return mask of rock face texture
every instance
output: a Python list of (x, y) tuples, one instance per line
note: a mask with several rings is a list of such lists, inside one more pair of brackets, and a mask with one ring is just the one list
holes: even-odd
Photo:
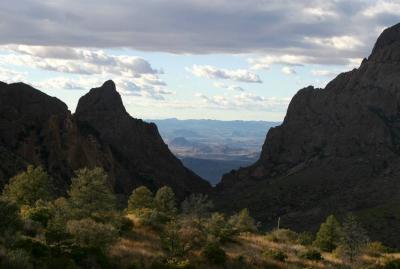
[(103, 86), (93, 89), (86, 95), (81, 98), (75, 114), (71, 115), (66, 105), (58, 99), (49, 96), (23, 83), (8, 84), (0, 82), (0, 190), (11, 177), (25, 168), (28, 164), (41, 165), (48, 171), (56, 181), (60, 192), (65, 191), (73, 174), (74, 170), (84, 167), (102, 166), (107, 172), (117, 193), (130, 194), (133, 188), (142, 185), (146, 185), (153, 189), (166, 185), (171, 186), (180, 199), (190, 193), (210, 191), (210, 185), (205, 181), (183, 166), (179, 160), (175, 158), (161, 138), (156, 126), (131, 117), (126, 111), (113, 82), (108, 80)]
[(396, 231), (400, 224), (400, 28), (399, 24), (385, 30), (378, 39), (370, 57), (364, 60), (359, 68), (339, 75), (323, 89), (308, 87), (301, 90), (293, 97), (282, 125), (271, 129), (267, 135), (260, 158), (254, 165), (225, 175), (222, 181), (217, 187), (217, 193), (221, 207), (233, 210), (247, 206), (254, 215), (267, 226), (272, 227), (276, 225), (277, 219), (281, 216), (281, 225), (298, 230), (315, 230), (328, 215), (334, 213), (340, 216), (350, 212), (356, 213), (373, 239), (378, 239), (395, 246), (400, 246), (400, 233)]

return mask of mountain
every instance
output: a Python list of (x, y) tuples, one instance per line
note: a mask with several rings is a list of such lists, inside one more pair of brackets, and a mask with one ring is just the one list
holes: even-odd
[(207, 192), (211, 189), (209, 184), (191, 171), (183, 166), (180, 160), (171, 153), (159, 134), (156, 125), (133, 118), (126, 112), (121, 99), (112, 81), (107, 81), (101, 87), (93, 89), (80, 99), (75, 114), (71, 114), (65, 104), (56, 98), (47, 95), (23, 83), (8, 84), (0, 82), (0, 188), (6, 184), (9, 178), (22, 170), (29, 164), (40, 165), (44, 167), (55, 180), (61, 193), (66, 189), (74, 170), (84, 167), (102, 166), (108, 173), (115, 190), (122, 194), (130, 194), (133, 188), (142, 185), (146, 185), (153, 189), (166, 185), (171, 186), (179, 198), (183, 198), (187, 194), (197, 192)]
[(370, 57), (364, 60), (359, 68), (339, 75), (323, 89), (308, 87), (300, 90), (292, 99), (283, 123), (279, 126), (269, 130), (259, 160), (253, 165), (225, 175), (217, 188), (217, 195), (220, 207), (231, 210), (247, 207), (260, 220), (270, 227), (275, 226), (280, 216), (281, 225), (298, 230), (316, 230), (318, 224), (331, 213), (342, 216), (348, 212), (355, 213), (374, 239), (378, 239), (392, 246), (400, 247), (400, 234), (398, 230), (400, 221), (400, 23), (383, 31), (378, 39)]
[(247, 166), (256, 161), (259, 156), (262, 144), (265, 139), (265, 134), (270, 128), (279, 124), (278, 122), (256, 121), (228, 121), (199, 119), (195, 120), (180, 120), (173, 118), (172, 119), (154, 120), (147, 121), (156, 123), (164, 140), (175, 155), (181, 159), (184, 165), (214, 185), (219, 182), (223, 174), (227, 173), (234, 169)]

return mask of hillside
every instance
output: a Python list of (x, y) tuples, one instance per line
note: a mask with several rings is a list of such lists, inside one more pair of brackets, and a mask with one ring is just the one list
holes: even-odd
[(397, 228), (400, 224), (399, 206), (400, 196), (400, 150), (400, 124), (400, 23), (383, 32), (377, 41), (371, 55), (363, 61), (359, 68), (339, 75), (323, 89), (317, 89), (310, 86), (301, 90), (293, 97), (283, 123), (268, 132), (259, 160), (251, 166), (225, 175), (221, 183), (216, 188), (221, 208), (234, 210), (240, 207), (248, 207), (266, 226), (270, 226), (280, 217), (283, 225), (297, 230), (315, 230), (318, 224), (328, 215), (334, 213), (341, 215), (350, 212), (357, 213), (373, 238), (381, 240), (393, 246), (400, 246), (400, 234)]
[(101, 87), (93, 89), (79, 100), (75, 115), (72, 115), (65, 104), (59, 100), (49, 96), (23, 83), (8, 84), (0, 82), (0, 188), (2, 189), (11, 177), (24, 169), (30, 164), (43, 166), (57, 182), (58, 192), (63, 193), (67, 188), (74, 170), (84, 167), (102, 166), (108, 173), (112, 184), (116, 192), (127, 195), (131, 193), (133, 188), (144, 184), (152, 189), (167, 185), (171, 186), (180, 198), (194, 192), (206, 192), (210, 190), (210, 185), (205, 181), (183, 166), (181, 162), (171, 153), (159, 134), (156, 125), (147, 123), (132, 117), (126, 112), (121, 99), (112, 81), (107, 81)]

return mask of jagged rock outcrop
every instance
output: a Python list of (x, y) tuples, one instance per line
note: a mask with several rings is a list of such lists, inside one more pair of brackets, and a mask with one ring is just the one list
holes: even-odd
[(56, 181), (60, 192), (65, 191), (74, 170), (84, 167), (101, 166), (108, 172), (116, 192), (128, 195), (135, 186), (146, 185), (153, 189), (166, 185), (172, 186), (179, 199), (192, 192), (207, 192), (210, 188), (208, 183), (183, 166), (179, 160), (175, 158), (161, 138), (156, 126), (131, 117), (126, 111), (113, 82), (108, 80), (103, 86), (92, 90), (80, 99), (76, 113), (72, 115), (65, 104), (56, 98), (47, 95), (23, 83), (8, 84), (0, 82), (0, 189), (14, 175), (25, 168), (28, 164), (41, 165), (48, 171)]
[(320, 222), (328, 215), (334, 213), (342, 215), (348, 212), (356, 213), (374, 239), (378, 239), (395, 246), (400, 246), (400, 234), (397, 230), (400, 224), (400, 60), (400, 24), (385, 30), (379, 38), (370, 57), (364, 60), (359, 68), (339, 75), (323, 89), (308, 87), (301, 90), (293, 97), (282, 125), (271, 129), (268, 133), (260, 158), (254, 165), (225, 175), (217, 188), (220, 206), (232, 210), (247, 207), (266, 225), (270, 227), (276, 225), (277, 218), (281, 216), (281, 224), (297, 230), (315, 230)]

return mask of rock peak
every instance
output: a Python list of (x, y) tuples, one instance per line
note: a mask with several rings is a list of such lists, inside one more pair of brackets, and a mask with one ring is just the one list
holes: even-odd
[(397, 24), (388, 28), (383, 31), (377, 40), (374, 47), (371, 55), (372, 57), (376, 55), (376, 54), (380, 54), (383, 50), (387, 50), (387, 49), (391, 51), (396, 50), (400, 45), (400, 23)]
[(112, 80), (108, 80), (100, 87), (91, 89), (89, 93), (80, 98), (76, 111), (76, 114), (79, 115), (90, 112), (105, 112), (115, 114), (125, 114), (127, 113), (124, 107), (120, 94), (117, 92), (115, 84)]

